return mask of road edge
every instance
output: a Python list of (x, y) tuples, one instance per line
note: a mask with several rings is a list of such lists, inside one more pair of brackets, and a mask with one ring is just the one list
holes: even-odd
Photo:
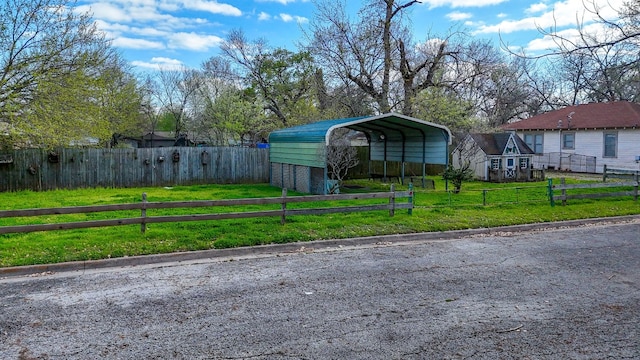
[(30, 265), (0, 268), (0, 278), (27, 276), (38, 274), (83, 271), (132, 266), (151, 265), (167, 263), (174, 263), (221, 258), (225, 258), (272, 255), (300, 251), (301, 247), (309, 251), (348, 246), (356, 247), (384, 243), (428, 241), (438, 241), (458, 239), (471, 236), (551, 230), (589, 225), (624, 223), (640, 221), (640, 215), (621, 216), (538, 223), (487, 228), (482, 228), (434, 232), (410, 233), (341, 239), (321, 240), (280, 244), (274, 244), (222, 249), (217, 249), (113, 258), (109, 259), (79, 261), (49, 264)]

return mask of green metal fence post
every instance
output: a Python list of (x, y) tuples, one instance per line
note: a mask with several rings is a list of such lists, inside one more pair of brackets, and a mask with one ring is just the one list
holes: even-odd
[(553, 179), (549, 178), (548, 181), (548, 193), (550, 201), (550, 204), (553, 208), (555, 205), (553, 193)]

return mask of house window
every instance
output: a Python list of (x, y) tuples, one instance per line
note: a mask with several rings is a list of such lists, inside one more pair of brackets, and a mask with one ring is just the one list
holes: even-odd
[(537, 154), (542, 154), (543, 152), (543, 134), (535, 134), (531, 133), (533, 134), (524, 134), (524, 142)]
[(521, 169), (527, 169), (529, 165), (529, 159), (527, 158), (520, 158), (519, 160), (519, 164)]
[(497, 158), (493, 158), (495, 159), (491, 159), (491, 169), (494, 170), (499, 170), (501, 167), (501, 159)]
[(615, 132), (607, 132), (609, 133), (604, 133), (604, 141), (603, 157), (608, 158), (613, 158), (617, 157), (617, 133)]
[(573, 132), (563, 132), (562, 135), (562, 148), (565, 149), (575, 149), (575, 133)]

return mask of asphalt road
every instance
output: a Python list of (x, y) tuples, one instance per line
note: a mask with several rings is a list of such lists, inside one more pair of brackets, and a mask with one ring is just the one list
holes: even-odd
[(633, 221), (537, 231), (472, 235), (460, 239), (396, 241), (313, 249), (313, 244), (302, 244), (294, 251), (256, 256), (231, 256), (184, 262), (14, 276), (0, 279), (0, 359), (431, 359), (640, 359), (640, 220)]

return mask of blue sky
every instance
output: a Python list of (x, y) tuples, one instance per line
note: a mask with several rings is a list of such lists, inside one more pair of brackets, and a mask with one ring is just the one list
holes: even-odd
[[(303, 31), (314, 16), (315, 5), (309, 0), (89, 0), (79, 0), (78, 11), (90, 11), (99, 27), (137, 71), (142, 71), (160, 68), (199, 67), (206, 59), (219, 54), (219, 45), (232, 29), (242, 29), (250, 41), (259, 38), (266, 39), (271, 46), (297, 50), (296, 44), (304, 40)], [(550, 40), (543, 37), (536, 29), (537, 25), (547, 29), (555, 25), (565, 36), (575, 35), (576, 19), (581, 19), (589, 31), (599, 31), (598, 26), (592, 22), (592, 16), (584, 11), (584, 3), (595, 3), (605, 17), (614, 19), (616, 12), (610, 7), (619, 8), (625, 0), (566, 0), (562, 1), (540, 0), (424, 0), (411, 7), (411, 19), (415, 40), (419, 42), (426, 40), (428, 34), (445, 34), (450, 28), (461, 27), (474, 36), (489, 39), (500, 45), (500, 36), (510, 47), (521, 47), (530, 53), (543, 51), (551, 46)], [(354, 15), (363, 2), (359, 0), (349, 0), (347, 10)]]

